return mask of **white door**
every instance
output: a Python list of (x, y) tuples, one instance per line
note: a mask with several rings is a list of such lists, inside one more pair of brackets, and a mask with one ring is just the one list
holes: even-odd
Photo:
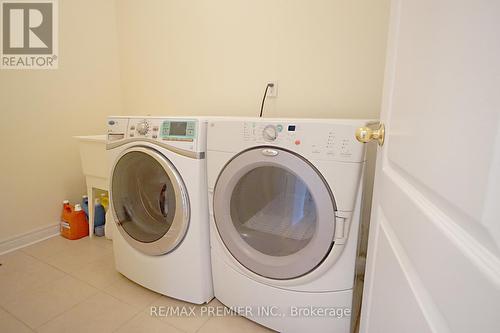
[(360, 332), (376, 333), (475, 332), (500, 332), (500, 0), (396, 0), (392, 4), (386, 72), (381, 120), (386, 126), (386, 142), (378, 151), (375, 185)]

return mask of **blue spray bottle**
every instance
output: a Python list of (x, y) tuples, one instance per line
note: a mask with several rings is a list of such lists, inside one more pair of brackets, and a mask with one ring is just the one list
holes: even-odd
[(94, 210), (94, 228), (101, 226), (103, 226), (105, 223), (105, 210), (99, 199), (95, 199)]

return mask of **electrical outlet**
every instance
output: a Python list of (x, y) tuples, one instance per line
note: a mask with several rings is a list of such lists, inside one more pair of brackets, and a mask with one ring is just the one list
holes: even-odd
[(270, 81), (269, 80), (268, 85), (273, 85), (272, 87), (270, 86), (268, 88), (267, 97), (277, 97), (277, 82), (275, 81)]

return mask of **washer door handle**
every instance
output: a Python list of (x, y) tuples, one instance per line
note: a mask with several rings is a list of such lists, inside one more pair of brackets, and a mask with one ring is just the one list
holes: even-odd
[(277, 156), (279, 152), (276, 150), (268, 148), (266, 148), (261, 151), (263, 155), (268, 156)]
[(167, 217), (168, 213), (168, 208), (166, 205), (166, 192), (167, 186), (168, 185), (164, 184), (160, 192), (159, 201), (159, 205), (161, 213), (163, 217)]

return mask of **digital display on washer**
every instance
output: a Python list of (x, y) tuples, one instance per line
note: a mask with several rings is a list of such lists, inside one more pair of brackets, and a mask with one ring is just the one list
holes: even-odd
[(161, 129), (160, 136), (163, 140), (176, 141), (188, 141), (192, 142), (194, 140), (196, 133), (196, 121), (192, 121), (188, 120), (184, 121), (171, 121), (167, 120), (162, 123)]
[(170, 128), (169, 135), (174, 136), (185, 136), (186, 134), (187, 126), (187, 122), (170, 122)]

